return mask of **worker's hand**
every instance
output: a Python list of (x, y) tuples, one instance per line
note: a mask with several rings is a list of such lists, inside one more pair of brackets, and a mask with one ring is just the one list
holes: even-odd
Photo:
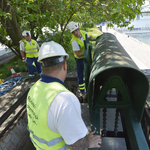
[(26, 57), (22, 57), (23, 62), (27, 63), (26, 62)]
[(94, 147), (99, 148), (100, 148), (102, 143), (101, 136), (99, 135), (94, 135), (95, 131), (92, 132), (87, 135), (87, 137), (90, 143), (89, 144), (89, 148), (96, 148)]
[(96, 41), (100, 36), (96, 36), (98, 37), (94, 37), (92, 40), (92, 41)]
[(96, 41), (96, 38), (94, 36), (91, 41)]

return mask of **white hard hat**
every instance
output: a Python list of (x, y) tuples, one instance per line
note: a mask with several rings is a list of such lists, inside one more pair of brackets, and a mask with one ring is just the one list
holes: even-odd
[(68, 27), (71, 33), (75, 30), (79, 28), (79, 24), (75, 22), (71, 21), (68, 25)]
[(49, 42), (44, 42), (41, 46), (39, 50), (39, 53), (38, 62), (41, 62), (41, 64), (43, 59), (57, 56), (66, 56), (66, 61), (69, 57), (69, 56), (65, 51), (63, 47), (59, 44), (53, 41)]
[(31, 35), (30, 31), (28, 31), (26, 30), (22, 32), (22, 36), (31, 36)]

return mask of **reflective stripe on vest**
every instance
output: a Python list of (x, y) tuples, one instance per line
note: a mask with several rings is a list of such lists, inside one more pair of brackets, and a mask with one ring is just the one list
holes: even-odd
[(60, 134), (60, 133), (53, 132), (48, 126), (47, 121), (47, 114), (50, 106), (55, 97), (59, 94), (58, 93), (63, 91), (70, 92), (61, 84), (57, 82), (46, 83), (42, 82), (39, 80), (34, 84), (28, 93), (27, 98), (27, 106), (26, 104), (27, 109), (28, 125), (28, 129), (30, 133), (30, 138), (31, 138), (33, 143), (37, 150), (50, 150), (48, 149), (56, 150), (54, 149), (61, 150), (69, 150), (69, 149), (64, 140)]
[[(54, 139), (50, 140), (52, 141), (47, 141), (40, 138), (33, 134), (34, 133), (30, 130), (27, 131), (31, 132), (29, 133), (33, 135), (33, 138), (37, 140), (38, 142), (43, 143), (45, 144), (49, 147), (53, 146), (62, 141), (63, 141), (63, 138), (61, 137)], [(61, 150), (67, 150), (68, 148), (69, 147), (65, 144), (62, 148), (58, 149)], [(32, 141), (36, 144), (33, 140)], [(32, 139), (32, 138), (31, 137), (31, 139)], [(38, 145), (37, 144), (37, 146), (38, 146)], [(42, 150), (42, 149), (41, 148), (41, 150)]]
[[(72, 41), (76, 41), (79, 45), (80, 47), (80, 51), (83, 51), (85, 49), (84, 45), (84, 41), (83, 41), (75, 36), (73, 35), (72, 34), (72, 38), (70, 42), (72, 45)], [(87, 37), (85, 37), (87, 33), (85, 31), (81, 30), (80, 31), (80, 32), (85, 40), (85, 38)], [(80, 59), (84, 57), (85, 56), (78, 57), (75, 53), (74, 51), (74, 57), (78, 59)]]
[(46, 150), (41, 148), (32, 140), (31, 136), (30, 138), (33, 144), (37, 147), (38, 147), (39, 150)]
[(25, 51), (26, 55), (26, 57), (33, 58), (34, 57), (38, 57), (38, 52), (37, 45), (34, 39), (33, 41), (31, 38), (31, 46), (26, 40), (22, 40), (24, 44)]
[[(67, 145), (65, 145), (61, 148), (57, 150), (69, 150)], [(34, 144), (35, 145), (39, 148), (38, 149), (42, 150), (46, 150), (41, 148), (34, 142), (31, 138), (31, 140)]]
[(37, 48), (33, 48), (31, 49), (25, 50), (26, 54), (37, 53), (37, 51), (31, 51), (33, 50), (37, 50)]

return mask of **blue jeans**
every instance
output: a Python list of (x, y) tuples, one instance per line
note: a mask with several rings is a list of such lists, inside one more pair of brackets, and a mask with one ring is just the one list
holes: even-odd
[[(34, 72), (38, 72), (40, 74), (42, 72), (41, 69), (41, 64), (37, 61), (38, 59), (38, 57), (34, 58), (36, 57), (32, 58), (27, 58), (26, 63), (27, 61), (27, 67), (29, 74), (30, 75), (34, 75)], [(35, 63), (36, 67), (34, 66), (33, 65), (33, 61)]]
[(78, 79), (79, 88), (82, 94), (85, 90), (85, 86), (83, 81), (84, 75), (84, 62), (83, 58), (79, 59), (76, 59), (75, 57), (77, 67), (77, 71)]

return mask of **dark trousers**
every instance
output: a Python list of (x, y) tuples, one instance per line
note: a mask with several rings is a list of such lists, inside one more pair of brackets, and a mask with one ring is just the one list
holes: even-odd
[(84, 76), (84, 62), (83, 58), (79, 59), (75, 58), (77, 67), (77, 71), (78, 79), (79, 88), (82, 94), (85, 90), (85, 85), (83, 80)]
[[(38, 59), (38, 57), (34, 58), (36, 57), (32, 58), (27, 58), (26, 63), (27, 61), (27, 67), (29, 74), (30, 75), (34, 75), (34, 72), (38, 72), (40, 74), (42, 72), (41, 69), (41, 64), (37, 61)], [(36, 67), (34, 66), (33, 65), (33, 61), (35, 63)]]

